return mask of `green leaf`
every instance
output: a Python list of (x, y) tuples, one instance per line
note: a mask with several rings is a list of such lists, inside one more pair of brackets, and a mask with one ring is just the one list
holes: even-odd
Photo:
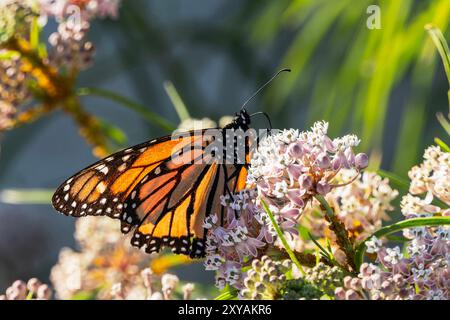
[(448, 46), (447, 42), (442, 33), (440, 29), (431, 24), (426, 24), (425, 28), (429, 34), (435, 45), (441, 57), (450, 87), (450, 50)]
[(409, 188), (409, 184), (407, 180), (393, 173), (380, 169), (379, 169), (376, 171), (381, 177), (386, 178), (387, 178), (393, 183), (399, 187), (408, 189)]
[(440, 146), (442, 150), (446, 152), (450, 152), (450, 147), (443, 141), (439, 138), (436, 137), (434, 140), (436, 144)]
[(326, 258), (329, 260), (331, 260), (331, 258), (327, 250), (325, 250), (315, 238), (308, 232), (309, 238), (316, 246), (317, 249), (320, 250), (321, 254)]
[(51, 189), (8, 189), (0, 191), (0, 202), (11, 204), (37, 204), (50, 205), (52, 196), (55, 190)]
[(439, 122), (444, 129), (450, 137), (450, 124), (443, 114), (440, 112), (436, 114), (436, 116)]
[(413, 228), (418, 227), (429, 226), (450, 225), (450, 217), (429, 217), (425, 218), (417, 218), (404, 220), (382, 228), (378, 230), (368, 237), (357, 246), (355, 261), (358, 268), (362, 264), (366, 247), (365, 243), (374, 236), (378, 238), (400, 231), (404, 229)]
[(96, 290), (92, 291), (81, 291), (74, 294), (71, 298), (71, 300), (95, 300), (97, 296), (97, 294)]
[(190, 116), (187, 108), (177, 91), (172, 82), (168, 81), (164, 81), (164, 87), (181, 121), (185, 120), (190, 118)]
[(105, 135), (115, 143), (120, 146), (121, 146), (125, 145), (127, 141), (127, 137), (123, 130), (116, 126), (104, 120), (100, 121), (101, 128)]
[(32, 20), (30, 31), (30, 45), (32, 50), (37, 50), (39, 49), (40, 41), (40, 36), (41, 28), (38, 21), (38, 19), (37, 17)]
[(29, 291), (25, 299), (26, 300), (32, 300), (33, 296), (33, 292), (31, 291)]
[(176, 126), (175, 126), (167, 120), (159, 115), (151, 111), (144, 105), (135, 102), (114, 92), (108, 90), (95, 88), (81, 88), (77, 91), (77, 95), (82, 96), (96, 96), (108, 99), (113, 101), (138, 113), (146, 120), (150, 123), (154, 124), (165, 130), (172, 131), (176, 129)]
[(227, 286), (222, 293), (218, 296), (213, 299), (216, 300), (233, 300), (237, 298), (238, 290), (234, 288), (229, 288), (231, 287)]
[(3, 50), (5, 51), (0, 51), (0, 60), (8, 60), (18, 56), (20, 56), (20, 54), (18, 52), (9, 50)]
[(305, 273), (300, 263), (291, 249), (284, 236), (283, 233), (269, 208), (262, 198), (260, 198), (261, 203), (264, 209), (268, 215), (282, 244), (292, 261), (297, 267), (302, 274), (305, 275)]

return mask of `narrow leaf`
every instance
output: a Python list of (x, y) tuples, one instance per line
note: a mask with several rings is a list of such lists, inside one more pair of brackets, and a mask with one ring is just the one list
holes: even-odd
[(164, 81), (164, 86), (165, 90), (171, 101), (181, 121), (185, 120), (190, 118), (190, 116), (187, 108), (177, 91), (172, 82), (168, 81)]

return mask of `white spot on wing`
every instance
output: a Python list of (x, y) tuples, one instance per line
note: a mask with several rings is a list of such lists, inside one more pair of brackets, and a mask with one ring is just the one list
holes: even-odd
[(100, 172), (101, 172), (106, 175), (108, 173), (109, 169), (109, 168), (105, 166), (105, 167), (100, 170)]
[(103, 193), (106, 189), (106, 185), (103, 181), (101, 182), (97, 185), (96, 189), (99, 193)]

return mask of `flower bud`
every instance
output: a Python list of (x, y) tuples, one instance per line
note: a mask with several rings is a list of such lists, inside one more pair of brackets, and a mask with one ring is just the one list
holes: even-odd
[(350, 288), (351, 286), (352, 277), (350, 276), (346, 276), (343, 280), (344, 285), (346, 288)]
[(302, 168), (304, 168), (300, 165), (295, 164), (291, 164), (287, 169), (290, 179), (294, 180), (292, 181), (297, 181), (302, 173)]
[(325, 195), (331, 191), (331, 187), (329, 183), (325, 181), (320, 181), (317, 183), (316, 190), (317, 192), (322, 195)]
[(317, 156), (316, 161), (320, 168), (323, 169), (327, 169), (329, 168), (331, 164), (331, 160), (330, 159), (326, 153), (322, 153)]
[(345, 299), (348, 300), (361, 300), (361, 298), (358, 294), (358, 293), (351, 289), (345, 292)]
[(37, 291), (37, 298), (43, 300), (48, 300), (51, 296), (51, 291), (48, 285), (44, 284), (42, 285), (40, 285)]
[(164, 300), (164, 298), (161, 292), (154, 292), (150, 297), (149, 301), (150, 300)]
[(345, 300), (345, 295), (346, 291), (341, 287), (339, 287), (335, 289), (335, 296), (337, 300)]
[(359, 290), (361, 286), (361, 280), (358, 278), (353, 278), (350, 282), (350, 287), (355, 290)]
[(303, 208), (305, 204), (302, 198), (302, 197), (304, 194), (303, 190), (295, 189), (293, 189), (287, 192), (287, 198), (291, 201), (294, 206), (299, 206), (297, 207)]
[(190, 283), (186, 283), (182, 288), (183, 294), (183, 299), (186, 300), (190, 300), (191, 298), (192, 292), (193, 292), (195, 287), (194, 284)]
[(313, 184), (313, 181), (311, 176), (307, 174), (304, 174), (299, 177), (299, 183), (300, 187), (304, 190), (308, 190), (312, 188)]
[(295, 208), (290, 208), (286, 209), (283, 209), (280, 213), (286, 218), (292, 219), (296, 219), (300, 214), (301, 213), (299, 209)]
[(266, 289), (264, 284), (262, 282), (258, 282), (256, 283), (255, 284), (255, 291), (259, 293), (263, 293), (265, 290)]
[(368, 165), (368, 156), (364, 153), (360, 153), (355, 156), (355, 165), (358, 170), (360, 170), (366, 168)]
[(347, 161), (348, 167), (349, 168), (354, 167), (355, 165), (355, 156), (352, 149), (351, 148), (347, 148), (349, 149), (345, 150), (345, 154), (344, 152)]
[(39, 287), (42, 283), (36, 278), (32, 278), (27, 282), (27, 286), (28, 290), (34, 294), (36, 293)]
[(302, 144), (300, 143), (293, 143), (291, 144), (290, 144), (287, 150), (289, 155), (293, 157), (293, 158), (300, 159), (303, 155), (303, 151)]

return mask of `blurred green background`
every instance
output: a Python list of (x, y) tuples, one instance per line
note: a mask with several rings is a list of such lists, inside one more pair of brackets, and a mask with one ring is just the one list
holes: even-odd
[[(222, 116), (233, 114), (247, 98), (279, 68), (288, 66), (293, 72), (281, 76), (248, 106), (251, 111), (268, 111), (276, 128), (291, 127), (305, 129), (318, 119), (330, 121), (330, 136), (348, 133), (356, 133), (362, 140), (361, 150), (372, 155), (372, 163), (404, 177), (411, 166), (418, 163), (425, 147), (433, 143), (434, 136), (446, 137), (435, 116), (437, 111), (448, 112), (448, 83), (434, 45), (424, 29), (426, 23), (433, 23), (449, 38), (450, 0), (386, 0), (382, 1), (354, 0), (239, 0), (199, 0), (195, 1), (173, 0), (156, 1), (140, 0), (123, 0), (119, 20), (94, 21), (89, 37), (97, 47), (96, 61), (93, 67), (81, 74), (79, 86), (93, 86), (114, 91), (146, 106), (174, 123), (179, 121), (162, 83), (171, 80), (193, 117), (218, 119)], [(55, 188), (68, 176), (95, 160), (71, 121), (59, 111), (35, 123), (5, 134), (1, 141), (0, 168), (0, 190), (15, 188)], [(0, 290), (15, 279), (37, 276), (45, 280), (62, 246), (73, 246), (73, 219), (60, 216), (48, 205), (17, 205), (0, 203)], [(126, 133), (128, 146), (168, 133), (142, 120), (139, 115), (111, 101), (99, 98), (85, 97), (82, 101), (88, 110), (119, 127)], [(369, 29), (367, 7), (374, 4), (380, 7), (381, 29)], [(198, 268), (190, 267), (177, 272), (186, 280), (204, 279)]]

